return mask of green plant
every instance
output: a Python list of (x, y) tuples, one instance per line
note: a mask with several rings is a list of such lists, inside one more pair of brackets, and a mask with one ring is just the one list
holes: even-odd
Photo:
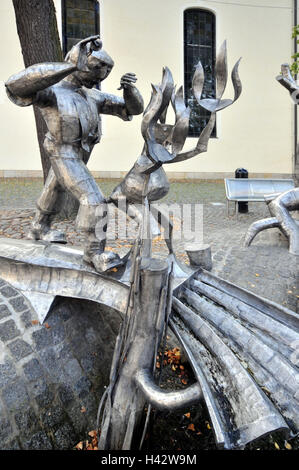
[[(298, 62), (299, 56), (299, 52), (296, 53), (292, 55), (292, 59), (294, 60), (290, 67), (291, 72), (296, 75), (299, 71), (299, 60)], [(298, 35), (299, 37), (299, 25), (297, 25), (293, 27), (292, 36), (293, 39), (297, 38)], [(297, 39), (296, 41), (298, 45), (299, 44), (299, 40)]]

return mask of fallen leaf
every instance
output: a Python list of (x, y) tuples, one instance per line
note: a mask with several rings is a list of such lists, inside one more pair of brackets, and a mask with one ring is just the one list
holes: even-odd
[(195, 431), (195, 427), (193, 423), (190, 423), (187, 428), (188, 430)]
[(257, 273), (256, 274), (255, 272), (255, 276), (258, 277), (261, 275)]
[(288, 442), (285, 442), (285, 448), (289, 450), (293, 450), (292, 449), (291, 443), (290, 445)]
[(280, 450), (280, 448), (277, 442), (275, 442), (274, 445), (277, 450)]
[(45, 328), (50, 329), (51, 328), (49, 324), (47, 323), (44, 324)]
[(31, 324), (32, 323), (34, 325), (40, 324), (39, 323), (39, 321), (37, 320), (32, 320)]
[(93, 430), (89, 432), (88, 435), (94, 438), (95, 437), (97, 436), (97, 431), (95, 430)]
[(189, 419), (191, 415), (190, 412), (188, 412), (185, 414), (183, 415), (185, 416)]
[(186, 384), (188, 383), (186, 379), (182, 379), (181, 381), (184, 385), (188, 385)]
[(195, 434), (199, 435), (202, 435), (202, 432), (199, 431)]
[(160, 367), (160, 362), (157, 361), (156, 364), (156, 368), (159, 369)]
[(83, 441), (82, 441), (78, 443), (75, 447), (77, 450), (83, 450)]
[(86, 412), (86, 408), (83, 406), (82, 406), (80, 411), (82, 412), (80, 413), (85, 413)]
[(211, 428), (210, 424), (208, 424), (210, 423), (206, 421), (206, 425), (208, 430), (212, 429)]

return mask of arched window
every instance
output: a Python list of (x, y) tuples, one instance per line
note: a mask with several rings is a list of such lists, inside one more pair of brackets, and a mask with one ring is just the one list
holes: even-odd
[(99, 4), (97, 0), (62, 0), (62, 14), (63, 36), (63, 48), (64, 56), (71, 48), (71, 47), (82, 39), (99, 33)]
[[(203, 98), (210, 98), (215, 97), (216, 90), (214, 77), (215, 57), (215, 16), (212, 12), (202, 9), (194, 8), (185, 10), (184, 15), (184, 84), (186, 104), (190, 106), (191, 112), (189, 132), (189, 136), (198, 137), (208, 121), (210, 113), (199, 106), (194, 97), (192, 91), (192, 79), (194, 72), (194, 68), (200, 59), (203, 66), (205, 75), (205, 83), (202, 95)], [(216, 126), (213, 131), (212, 136), (216, 137)]]

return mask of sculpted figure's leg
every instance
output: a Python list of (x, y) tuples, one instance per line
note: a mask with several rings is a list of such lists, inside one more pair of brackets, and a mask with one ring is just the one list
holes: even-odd
[(52, 242), (61, 243), (66, 243), (65, 233), (51, 229), (51, 224), (54, 217), (60, 210), (60, 202), (63, 190), (56, 177), (52, 168), (51, 167), (40, 197), (37, 202), (37, 210), (29, 232), (27, 238), (37, 240), (41, 239)]
[(55, 157), (51, 157), (51, 163), (55, 174), (61, 186), (72, 193), (73, 196), (78, 200), (80, 204), (76, 222), (78, 229), (82, 230), (85, 234), (86, 241), (84, 249), (84, 260), (94, 265), (97, 270), (101, 272), (107, 270), (114, 262), (116, 266), (120, 263), (120, 259), (118, 255), (112, 252), (104, 253), (106, 242), (107, 220), (107, 205), (105, 199), (93, 177), (88, 169), (80, 158), (80, 151), (70, 153), (69, 151), (64, 153), (64, 156)]
[(282, 202), (278, 197), (277, 199), (269, 203), (269, 210), (271, 214), (276, 218), (282, 231), (289, 239), (289, 252), (296, 255), (299, 255), (299, 228), (296, 222), (290, 214), (289, 210)]

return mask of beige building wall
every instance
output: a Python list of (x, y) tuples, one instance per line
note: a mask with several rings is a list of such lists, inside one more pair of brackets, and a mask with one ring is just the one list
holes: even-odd
[[(237, 167), (244, 167), (252, 174), (290, 175), (292, 171), (293, 137), (293, 105), (286, 91), (275, 80), (282, 63), (290, 60), (292, 49), (291, 31), (292, 25), (292, 0), (221, 0), (217, 1), (199, 0), (100, 0), (100, 23), (104, 47), (115, 60), (115, 67), (102, 87), (104, 91), (119, 94), (118, 88), (121, 75), (127, 72), (135, 72), (138, 78), (137, 84), (147, 104), (150, 98), (151, 83), (160, 83), (163, 66), (168, 65), (178, 86), (184, 83), (183, 60), (183, 13), (186, 8), (194, 7), (207, 8), (216, 14), (216, 41), (218, 49), (223, 40), (227, 39), (229, 72), (241, 55), (242, 59), (239, 70), (243, 86), (242, 95), (235, 104), (219, 113), (217, 119), (217, 138), (210, 140), (208, 152), (185, 162), (169, 165), (166, 169), (179, 177), (194, 177), (198, 176), (211, 178), (233, 173)], [(2, 40), (0, 44), (1, 61), (0, 70), (1, 89), (0, 166), (0, 176), (39, 174), (41, 169), (32, 108), (20, 108), (12, 104), (5, 96), (2, 85), (8, 76), (23, 68), (23, 64), (11, 0), (2, 0), (0, 4)], [(115, 117), (103, 116), (103, 140), (94, 150), (88, 167), (99, 176), (119, 176), (119, 172), (128, 171), (141, 151), (143, 142), (140, 132), (141, 116), (135, 117), (132, 122), (124, 122)], [(58, 22), (61, 32), (61, 15), (60, 0), (55, 0)], [(194, 146), (197, 139), (189, 138), (186, 144), (186, 150)], [(234, 94), (230, 83), (225, 97), (232, 98)]]

